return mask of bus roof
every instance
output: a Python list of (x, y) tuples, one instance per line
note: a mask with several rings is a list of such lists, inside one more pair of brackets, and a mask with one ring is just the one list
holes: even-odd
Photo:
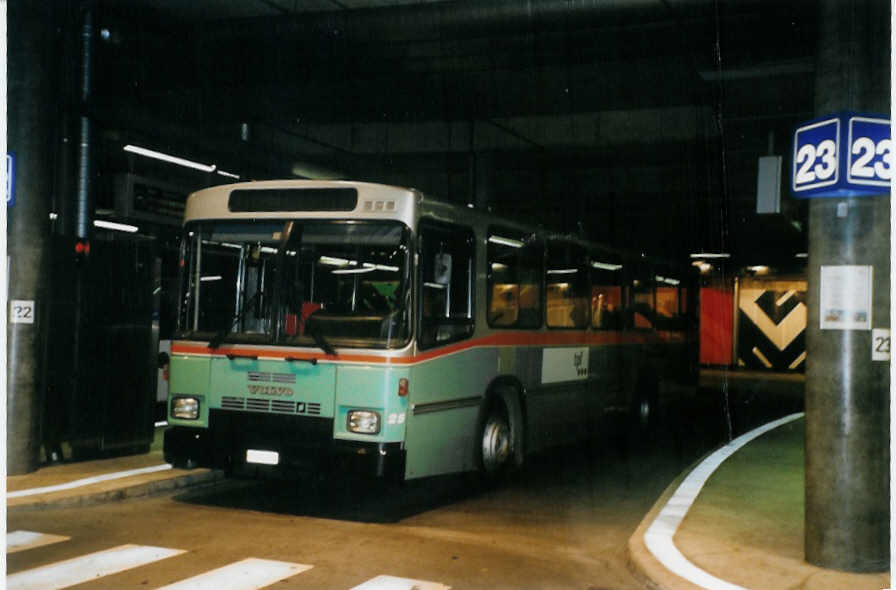
[[(395, 219), (415, 229), (418, 218), (427, 218), (450, 223), (460, 223), (479, 227), (484, 233), (490, 226), (549, 240), (559, 240), (631, 260), (645, 257), (639, 253), (615, 248), (574, 235), (561, 233), (510, 219), (484, 210), (430, 197), (415, 189), (361, 181), (305, 180), (295, 179), (246, 182), (209, 187), (192, 193), (187, 200), (184, 221), (223, 219), (273, 219), (296, 218), (321, 219)], [(650, 257), (652, 261), (674, 266), (681, 264)]]

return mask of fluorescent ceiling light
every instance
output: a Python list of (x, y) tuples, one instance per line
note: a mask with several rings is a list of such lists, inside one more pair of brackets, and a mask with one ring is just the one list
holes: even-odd
[(591, 266), (594, 268), (613, 271), (619, 270), (623, 268), (623, 265), (617, 264), (605, 263), (596, 261), (592, 261)]
[(578, 269), (573, 268), (571, 269), (551, 269), (547, 270), (547, 274), (562, 274), (560, 275), (569, 274), (574, 274), (578, 272)]
[(225, 170), (216, 170), (217, 174), (227, 177), (235, 179), (241, 179), (240, 175), (224, 171)]
[(359, 268), (335, 269), (330, 272), (333, 274), (358, 274), (371, 272), (377, 269), (371, 267), (365, 267), (367, 266)]
[(655, 279), (660, 282), (671, 285), (676, 286), (680, 284), (679, 280), (672, 278), (664, 277), (656, 274)]
[(794, 256), (797, 258), (808, 258), (808, 253), (798, 253)]
[(200, 277), (200, 282), (217, 281), (222, 280), (222, 276), (220, 275), (212, 275), (208, 276), (204, 276)]
[(205, 172), (213, 172), (217, 169), (215, 164), (208, 165), (192, 161), (149, 149), (128, 144), (124, 147), (124, 151), (174, 164)]
[(130, 233), (136, 233), (139, 229), (137, 226), (100, 220), (94, 220), (94, 226), (112, 230)]
[(488, 237), (488, 242), (496, 244), (503, 245), (515, 248), (522, 248), (525, 244), (521, 241), (512, 239), (500, 236), (494, 235)]
[(704, 258), (709, 259), (724, 258), (726, 259), (731, 257), (730, 253), (694, 253), (690, 254), (690, 258)]

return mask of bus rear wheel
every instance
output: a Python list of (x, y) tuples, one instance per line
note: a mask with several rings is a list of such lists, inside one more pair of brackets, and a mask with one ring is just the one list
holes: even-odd
[(633, 398), (631, 411), (632, 421), (638, 430), (645, 431), (649, 429), (655, 425), (657, 420), (656, 414), (657, 410), (659, 385), (656, 375), (648, 374), (642, 377), (639, 381)]
[(514, 454), (513, 433), (508, 419), (506, 410), (502, 404), (495, 402), (488, 412), (482, 426), (480, 441), (482, 471), (489, 476), (494, 476), (506, 471), (512, 463)]

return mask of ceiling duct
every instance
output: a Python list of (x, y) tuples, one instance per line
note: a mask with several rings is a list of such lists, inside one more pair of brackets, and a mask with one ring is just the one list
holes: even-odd
[(474, 2), (442, 2), (302, 14), (290, 16), (262, 17), (203, 24), (198, 32), (206, 42), (222, 42), (250, 38), (265, 38), (298, 39), (312, 37), (336, 37), (351, 42), (373, 42), (377, 41), (402, 42), (447, 38), (468, 38), (525, 31), (531, 29), (541, 32), (615, 26), (624, 24), (668, 21), (669, 17), (684, 17), (695, 8), (712, 6), (708, 0), (478, 0)]

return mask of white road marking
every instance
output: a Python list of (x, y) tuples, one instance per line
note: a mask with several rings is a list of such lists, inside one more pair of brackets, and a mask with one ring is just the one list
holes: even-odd
[(115, 548), (89, 554), (10, 575), (6, 578), (7, 590), (53, 590), (70, 587), (90, 580), (124, 571), (183, 553), (181, 550), (157, 547), (133, 545), (123, 545)]
[(380, 575), (353, 588), (350, 590), (449, 590), (451, 586), (447, 586), (434, 582), (397, 577), (384, 575)]
[(678, 527), (711, 474), (731, 455), (752, 440), (773, 429), (803, 417), (805, 413), (797, 413), (782, 418), (759, 427), (735, 439), (709, 456), (687, 476), (650, 525), (644, 535), (645, 544), (650, 552), (669, 570), (688, 581), (708, 590), (746, 590), (742, 587), (716, 577), (699, 568), (687, 559), (674, 544), (673, 537)]
[(72, 489), (96, 483), (138, 475), (172, 469), (172, 465), (168, 464), (160, 464), (160, 465), (117, 472), (76, 480), (67, 483), (15, 491), (6, 493), (7, 500), (8, 499)]
[(160, 588), (157, 590), (254, 590), (265, 587), (310, 569), (314, 566), (308, 565), (255, 558), (248, 558)]
[(6, 534), (6, 553), (12, 553), (55, 543), (69, 540), (71, 537), (49, 534), (45, 534), (37, 532), (17, 530)]

